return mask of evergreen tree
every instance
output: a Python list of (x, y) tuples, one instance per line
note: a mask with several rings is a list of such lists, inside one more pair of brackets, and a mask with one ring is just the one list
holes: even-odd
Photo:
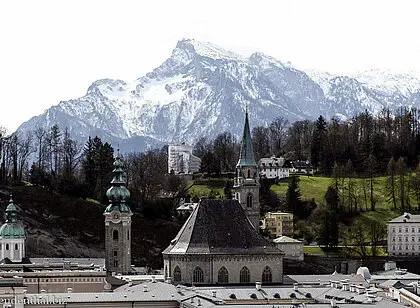
[(313, 133), (311, 148), (311, 160), (314, 167), (317, 168), (323, 167), (322, 164), (324, 156), (324, 152), (325, 148), (324, 146), (326, 143), (327, 123), (324, 117), (320, 115), (317, 120), (315, 124), (315, 129)]
[(287, 189), (286, 194), (286, 202), (288, 211), (291, 211), (294, 215), (295, 220), (298, 218), (299, 214), (299, 209), (301, 205), (301, 195), (299, 187), (299, 182), (300, 180), (298, 176), (292, 176)]
[(387, 170), (388, 176), (387, 175), (386, 185), (388, 200), (388, 202), (392, 202), (394, 210), (398, 209), (397, 208), (396, 195), (395, 191), (396, 189), (396, 163), (393, 157), (391, 157), (389, 161), (387, 166)]
[(329, 186), (327, 191), (324, 197), (326, 201), (326, 209), (324, 212), (320, 227), (320, 236), (319, 240), (321, 244), (326, 245), (330, 247), (334, 247), (338, 245), (339, 234), (338, 215), (338, 209), (339, 199), (337, 190), (333, 186)]
[(82, 168), (84, 180), (86, 184), (87, 188), (88, 195), (93, 198), (95, 192), (97, 176), (97, 172), (95, 158), (95, 147), (93, 141), (89, 135), (89, 138), (83, 149), (83, 157)]

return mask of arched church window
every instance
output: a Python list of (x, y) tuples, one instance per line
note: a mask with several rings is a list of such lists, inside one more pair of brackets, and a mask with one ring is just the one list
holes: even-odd
[(118, 240), (118, 235), (119, 237), (118, 230), (114, 230), (113, 233), (113, 240)]
[(251, 171), (249, 168), (247, 174), (248, 176), (246, 177), (251, 178)]
[(198, 266), (194, 269), (193, 274), (193, 283), (200, 283), (204, 282), (204, 275), (203, 270), (199, 267)]
[(6, 246), (6, 250), (9, 250), (9, 244), (7, 242)]
[(250, 273), (249, 269), (245, 266), (243, 267), (242, 268), (240, 272), (240, 282), (243, 283), (249, 283), (250, 281)]
[(229, 277), (229, 275), (227, 269), (225, 267), (221, 267), (218, 273), (218, 283), (224, 284), (228, 283)]
[(20, 249), (18, 248), (18, 244), (15, 244), (15, 250), (16, 250)]
[(247, 197), (247, 208), (252, 208), (253, 202), (253, 196), (252, 194), (248, 194)]
[(271, 283), (272, 281), (272, 272), (270, 267), (268, 266), (266, 266), (263, 271), (262, 276), (262, 282), (265, 283)]
[(173, 281), (176, 282), (181, 282), (181, 271), (179, 267), (177, 266), (176, 266), (173, 272)]

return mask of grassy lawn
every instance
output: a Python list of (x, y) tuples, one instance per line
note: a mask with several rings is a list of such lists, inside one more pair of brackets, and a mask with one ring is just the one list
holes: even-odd
[[(332, 179), (328, 177), (309, 176), (300, 176), (299, 188), (303, 199), (309, 200), (313, 198), (317, 204), (325, 203), (324, 196), (329, 185), (333, 183)], [(386, 195), (386, 177), (376, 177), (374, 180), (374, 197), (376, 201), (376, 209), (391, 209), (391, 204), (388, 203)], [(290, 178), (281, 181), (276, 185), (271, 185), (271, 190), (279, 195), (283, 195), (286, 193)], [(357, 188), (356, 190), (359, 196), (360, 203), (363, 203), (364, 196), (363, 185), (363, 179), (353, 179), (354, 182)], [(366, 187), (366, 194), (369, 202), (370, 187)]]

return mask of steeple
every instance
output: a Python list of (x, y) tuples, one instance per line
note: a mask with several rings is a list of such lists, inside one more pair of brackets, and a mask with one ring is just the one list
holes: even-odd
[(248, 105), (246, 106), (245, 121), (243, 133), (243, 134), (241, 142), (241, 146), (239, 158), (237, 165), (237, 167), (240, 166), (257, 166), (255, 159), (252, 145), (252, 141), (248, 117)]
[(248, 115), (248, 105), (246, 108), (244, 128), (238, 162), (236, 166), (236, 178), (234, 183), (235, 197), (239, 202), (247, 215), (253, 226), (258, 230), (259, 226), (260, 202), (259, 204), (259, 188), (260, 186), (259, 181), (258, 166), (255, 160), (252, 144)]
[(14, 203), (12, 196), (10, 196), (10, 200), (5, 212), (5, 217), (6, 221), (0, 228), (0, 249), (1, 259), (7, 258), (13, 262), (21, 262), (25, 255), (25, 231), (18, 218), (18, 211)]
[(131, 219), (132, 213), (131, 209), (127, 206), (126, 202), (130, 196), (129, 190), (125, 187), (126, 181), (126, 175), (123, 169), (123, 163), (118, 152), (114, 162), (113, 178), (111, 182), (111, 187), (107, 190), (106, 194), (109, 200), (109, 204), (104, 211), (105, 221), (105, 257), (107, 271), (125, 274), (130, 273), (131, 269)]
[(122, 163), (119, 153), (118, 149), (118, 153), (113, 164), (114, 168), (113, 173), (113, 178), (111, 182), (112, 186), (107, 190), (106, 194), (108, 198), (110, 203), (104, 212), (110, 212), (115, 210), (121, 212), (127, 213), (131, 213), (131, 209), (126, 205), (126, 201), (130, 196), (129, 190), (125, 187), (126, 181), (126, 174), (123, 169), (123, 161)]

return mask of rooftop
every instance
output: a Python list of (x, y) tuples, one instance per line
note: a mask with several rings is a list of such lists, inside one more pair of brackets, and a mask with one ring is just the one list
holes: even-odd
[(237, 200), (201, 200), (175, 238), (162, 254), (263, 254), (283, 254), (275, 245), (262, 237), (252, 225), (241, 206)]

